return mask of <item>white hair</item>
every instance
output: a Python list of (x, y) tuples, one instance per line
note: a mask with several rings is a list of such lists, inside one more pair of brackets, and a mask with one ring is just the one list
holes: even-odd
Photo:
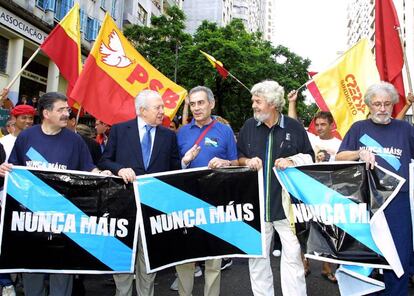
[(136, 96), (135, 100), (135, 104), (136, 114), (139, 115), (140, 115), (140, 109), (142, 108), (146, 109), (148, 106), (148, 99), (155, 98), (161, 98), (160, 94), (158, 92), (151, 90), (143, 90)]
[(275, 106), (278, 111), (282, 111), (285, 104), (284, 94), (284, 90), (282, 86), (280, 86), (278, 82), (271, 80), (266, 80), (261, 82), (254, 85), (251, 90), (251, 94), (265, 99), (268, 103)]
[(365, 104), (369, 106), (370, 106), (372, 99), (378, 95), (379, 94), (385, 94), (389, 95), (391, 99), (393, 104), (396, 104), (399, 100), (399, 95), (397, 91), (394, 86), (390, 83), (382, 81), (379, 82), (379, 83), (369, 86), (365, 93), (364, 100)]

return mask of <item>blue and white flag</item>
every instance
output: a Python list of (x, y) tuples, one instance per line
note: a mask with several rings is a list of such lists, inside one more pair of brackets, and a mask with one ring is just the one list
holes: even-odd
[[(362, 295), (383, 289), (384, 285), (375, 279), (374, 268), (393, 269), (397, 276), (401, 276), (404, 272), (384, 214), (384, 210), (401, 188), (406, 180), (399, 176), (378, 166), (373, 170), (366, 170), (366, 164), (359, 162), (337, 162), (335, 163), (324, 163), (288, 168), (283, 171), (275, 170), (276, 175), (283, 188), (290, 193), (292, 203), (290, 211), (290, 216), (299, 228), (304, 229), (303, 233), (298, 233), (298, 237), (303, 240), (306, 247), (306, 257), (333, 263), (344, 264), (337, 272), (337, 277), (342, 295)], [(354, 279), (365, 279), (363, 283)]]
[(152, 272), (187, 262), (225, 257), (264, 257), (264, 239), (262, 199), (263, 195), (262, 172), (253, 171), (246, 168), (230, 168), (210, 170), (206, 168), (175, 171), (157, 174), (139, 176), (134, 187), (140, 202), (140, 225), (145, 226), (140, 228), (148, 272)]
[(137, 208), (132, 184), (126, 185), (121, 178), (111, 177), (76, 171), (58, 171), (31, 169), (24, 167), (14, 166), (12, 171), (6, 176), (1, 216), (2, 224), (0, 235), (1, 252), (0, 257), (0, 272), (41, 272), (64, 273), (130, 273), (134, 271), (137, 230)]

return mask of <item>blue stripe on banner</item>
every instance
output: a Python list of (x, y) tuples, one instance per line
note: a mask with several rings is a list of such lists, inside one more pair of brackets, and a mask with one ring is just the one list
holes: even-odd
[(48, 161), (38, 152), (32, 147), (30, 147), (30, 148), (26, 153), (27, 157), (33, 161), (38, 161), (44, 163), (46, 166), (48, 163)]
[[(335, 204), (339, 204), (343, 205), (345, 216), (345, 221), (352, 221), (350, 207), (357, 204), (356, 203), (336, 191), (331, 189), (297, 169), (292, 167), (290, 167), (283, 171), (278, 170), (277, 172), (280, 178), (289, 192), (291, 194), (299, 200), (308, 205), (314, 205), (329, 204), (333, 209)], [(372, 237), (369, 223), (335, 223), (335, 225), (343, 230), (350, 235), (375, 252), (381, 255), (382, 254), (376, 245)], [(294, 180), (295, 184), (300, 184), (300, 188), (292, 184), (290, 180)]]
[(237, 247), (247, 254), (254, 255), (261, 255), (261, 236), (260, 232), (256, 230), (248, 224), (241, 221), (222, 223), (209, 223), (209, 214), (210, 208), (215, 208), (214, 206), (203, 201), (175, 187), (169, 185), (153, 177), (138, 178), (138, 187), (141, 203), (167, 214), (175, 212), (183, 211), (187, 209), (204, 209), (204, 211), (207, 223), (195, 226)]
[[(401, 163), (397, 157), (391, 154), (383, 153), (384, 152), (379, 152), (375, 154), (377, 155), (383, 159), (391, 166), (397, 171), (398, 171), (401, 166)], [(368, 147), (370, 147), (380, 150), (378, 151), (383, 151), (384, 148), (375, 140), (366, 134), (364, 134), (360, 139), (359, 141), (363, 144)]]
[(359, 274), (363, 276), (368, 277), (370, 276), (373, 270), (373, 268), (364, 266), (350, 265), (346, 265), (342, 264), (341, 267), (355, 273)]
[(111, 236), (84, 234), (80, 233), (81, 218), (88, 218), (88, 216), (62, 195), (27, 170), (23, 169), (14, 168), (9, 175), (9, 180), (7, 188), (7, 193), (20, 203), (33, 212), (73, 214), (75, 217), (76, 232), (62, 232), (68, 237), (88, 252), (110, 268), (115, 271), (130, 271), (132, 262), (132, 249), (116, 238)]

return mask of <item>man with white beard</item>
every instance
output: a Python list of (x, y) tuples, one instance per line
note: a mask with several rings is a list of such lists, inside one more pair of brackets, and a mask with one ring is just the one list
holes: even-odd
[[(313, 150), (304, 128), (298, 121), (283, 115), (282, 111), (285, 104), (284, 89), (275, 81), (268, 80), (255, 84), (251, 90), (254, 117), (247, 120), (240, 131), (237, 144), (238, 148), (239, 164), (258, 170), (263, 167), (264, 185), (264, 194), (266, 249), (266, 258), (255, 258), (249, 259), (249, 267), (252, 290), (254, 295), (274, 296), (273, 278), (269, 256), (272, 237), (275, 229), (278, 233), (282, 244), (281, 267), (281, 285), (283, 295), (294, 295), (299, 296), (306, 295), (306, 285), (299, 241), (293, 231), (285, 213), (289, 210), (284, 208), (285, 201), (290, 202), (288, 193), (282, 194), (282, 188), (272, 170), (274, 166), (280, 169), (284, 169), (289, 166), (312, 163)], [(286, 198), (282, 204), (282, 195)]]
[(373, 168), (375, 163), (401, 176), (407, 180), (393, 200), (385, 209), (385, 215), (405, 274), (399, 279), (392, 270), (384, 270), (384, 278), (385, 286), (384, 295), (408, 295), (409, 265), (412, 254), (412, 228), (409, 197), (409, 164), (414, 157), (414, 128), (408, 122), (391, 118), (393, 107), (399, 100), (399, 95), (392, 84), (385, 82), (380, 82), (369, 87), (366, 92), (364, 100), (370, 111), (370, 119), (359, 121), (353, 124), (345, 136), (336, 156), (336, 160), (358, 160), (365, 161), (369, 167)]

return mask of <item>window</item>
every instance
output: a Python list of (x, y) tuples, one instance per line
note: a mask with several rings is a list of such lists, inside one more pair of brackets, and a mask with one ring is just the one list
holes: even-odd
[(1, 36), (0, 37), (0, 72), (5, 73), (6, 73), (7, 64), (8, 50), (9, 40)]
[(86, 34), (87, 23), (88, 17), (86, 12), (82, 9), (80, 9), (80, 31)]
[(55, 0), (36, 0), (36, 5), (41, 8), (41, 9), (46, 10), (54, 11), (55, 9)]
[(146, 10), (145, 11), (144, 7), (139, 4), (138, 5), (138, 18), (141, 23), (145, 25), (147, 24), (147, 20), (148, 14)]
[(98, 20), (93, 18), (87, 17), (86, 38), (85, 36), (85, 38), (86, 40), (91, 41), (95, 40), (98, 34), (99, 29), (101, 24), (100, 23)]
[(112, 3), (111, 15), (114, 20), (118, 19), (117, 18), (118, 10), (118, 2), (117, 0), (113, 0)]
[(55, 18), (59, 21), (65, 17), (65, 16), (73, 6), (74, 4), (74, 0), (56, 0), (55, 7)]

